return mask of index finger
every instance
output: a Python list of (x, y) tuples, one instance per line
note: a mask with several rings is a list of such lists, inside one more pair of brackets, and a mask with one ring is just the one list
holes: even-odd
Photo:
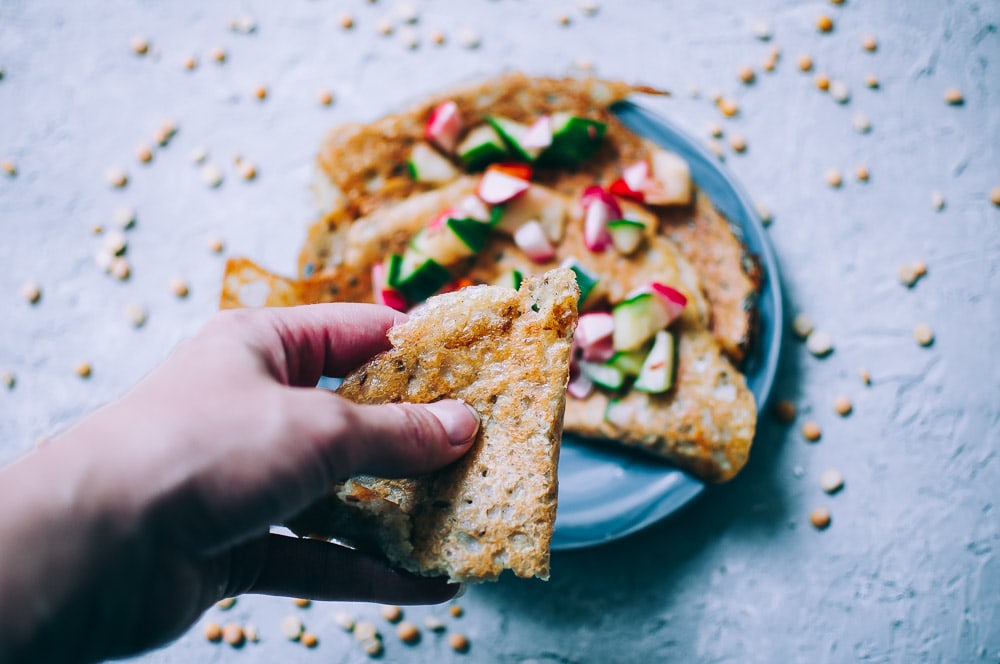
[(261, 355), (276, 378), (286, 384), (299, 387), (315, 386), (321, 375), (336, 377), (342, 376), (376, 354), (391, 347), (386, 335), (390, 327), (406, 320), (405, 314), (381, 305), (353, 303), (332, 303), (280, 308), (239, 309), (222, 312), (217, 316), (216, 329), (221, 326), (223, 334), (232, 334), (242, 339)]

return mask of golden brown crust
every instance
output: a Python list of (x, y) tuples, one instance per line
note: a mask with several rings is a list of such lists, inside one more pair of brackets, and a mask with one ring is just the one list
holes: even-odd
[(505, 568), (522, 577), (549, 577), (549, 550), (557, 500), (557, 466), (573, 332), (577, 321), (576, 303), (579, 293), (573, 273), (564, 269), (526, 280), (519, 291), (504, 287), (480, 286), (432, 298), (388, 334), (393, 347), (347, 376), (338, 393), (360, 403), (410, 402), (425, 403), (444, 398), (461, 398), (480, 413), (482, 424), (471, 452), (449, 467), (415, 480), (357, 478), (335, 489), (339, 506), (326, 505), (295, 527), (337, 536), (316, 522), (317, 513), (352, 534), (365, 530), (394, 563), (416, 573), (448, 576), (457, 582), (495, 580)]

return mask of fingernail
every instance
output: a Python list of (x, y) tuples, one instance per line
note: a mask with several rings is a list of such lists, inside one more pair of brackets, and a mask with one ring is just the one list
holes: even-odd
[(445, 400), (429, 404), (425, 407), (437, 418), (447, 433), (449, 441), (454, 446), (464, 445), (476, 435), (479, 427), (479, 415), (474, 409), (463, 401), (455, 400)]

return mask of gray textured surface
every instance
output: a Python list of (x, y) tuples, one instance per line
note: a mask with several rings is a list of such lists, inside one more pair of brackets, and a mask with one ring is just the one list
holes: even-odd
[[(714, 120), (749, 139), (745, 156), (728, 154), (727, 165), (776, 216), (770, 232), (782, 265), (789, 311), (806, 311), (835, 338), (835, 354), (819, 362), (793, 341), (786, 346), (777, 391), (823, 425), (823, 441), (806, 445), (796, 431), (764, 418), (750, 466), (736, 482), (710, 491), (681, 515), (641, 534), (599, 549), (555, 556), (549, 584), (510, 579), (472, 590), (462, 601), (467, 615), (447, 621), (471, 637), (472, 651), (455, 661), (887, 661), (1000, 661), (1000, 365), (994, 343), (1000, 317), (1000, 211), (988, 202), (989, 188), (1000, 185), (1000, 4), (984, 1), (880, 3), (851, 0), (839, 8), (822, 2), (604, 2), (597, 17), (585, 17), (575, 2), (419, 2), (421, 46), (412, 52), (373, 29), (393, 3), (315, 1), (183, 3), (1, 0), (0, 11), (0, 156), (18, 164), (16, 178), (0, 177), (0, 367), (17, 373), (17, 387), (0, 395), (0, 461), (9, 460), (95, 406), (121, 393), (213, 312), (222, 263), (205, 248), (208, 236), (223, 235), (228, 249), (289, 273), (311, 211), (306, 186), (321, 132), (337, 122), (369, 119), (450, 83), (518, 67), (541, 73), (564, 73), (582, 56), (593, 60), (600, 74), (668, 86), (678, 95), (652, 105), (700, 137)], [(239, 652), (204, 642), (198, 629), (145, 661), (358, 661), (366, 657), (331, 621), (328, 605), (296, 610), (286, 599), (242, 598), (230, 615), (257, 623), (264, 640)], [(101, 242), (89, 231), (125, 202), (138, 208), (140, 222), (128, 235), (134, 277), (122, 284), (99, 272), (91, 257)], [(382, 619), (388, 661), (444, 661), (450, 654), (441, 637), (427, 632), (420, 646), (403, 647)], [(851, 103), (838, 106), (793, 65), (806, 52), (832, 77), (850, 82)], [(181, 127), (175, 140), (144, 167), (132, 155), (166, 116)], [(300, 613), (322, 641), (315, 652), (282, 640), (277, 623), (288, 613)], [(187, 155), (202, 144), (227, 173), (219, 190), (208, 190)], [(758, 70), (770, 46), (752, 38), (751, 24), (768, 19), (783, 56), (774, 74)], [(930, 274), (910, 291), (895, 282), (897, 264), (924, 259)], [(705, 94), (714, 87), (740, 101), (740, 117), (723, 122)], [(842, 470), (847, 487), (835, 497), (821, 493), (816, 476), (830, 466)], [(132, 299), (149, 306), (149, 324), (134, 331), (121, 313)], [(111, 164), (128, 168), (132, 181), (125, 191), (110, 191), (103, 176)], [(231, 166), (237, 151), (259, 165), (259, 180), (246, 184)], [(453, 37), (463, 24), (482, 31), (482, 48), (465, 51)], [(833, 526), (816, 533), (805, 518), (817, 504), (831, 507)], [(921, 320), (932, 324), (938, 339), (930, 349), (916, 346), (910, 331)], [(233, 34), (226, 22), (246, 12), (258, 20), (256, 35)], [(44, 299), (32, 308), (17, 293), (28, 278), (41, 282)], [(192, 296), (180, 302), (165, 287), (174, 273), (191, 280)], [(139, 59), (127, 49), (132, 34), (148, 35), (155, 54)], [(845, 420), (832, 413), (831, 401), (840, 392), (853, 398), (856, 411)], [(851, 129), (851, 115), (860, 109), (872, 118), (874, 132), (861, 136)], [(846, 173), (842, 190), (826, 188), (822, 173), (835, 166)], [(821, 11), (837, 20), (833, 34), (819, 36), (812, 25)], [(967, 103), (949, 108), (941, 99), (948, 85), (963, 89)], [(735, 77), (741, 64), (758, 67), (757, 84), (744, 87)], [(71, 369), (82, 358), (94, 364), (93, 379), (81, 382)], [(868, 164), (872, 181), (862, 186), (850, 176), (857, 163)], [(219, 67), (206, 54), (216, 44), (228, 49), (229, 62)], [(863, 33), (877, 35), (880, 49), (871, 55), (859, 47)], [(342, 10), (352, 12), (358, 27), (346, 33), (336, 23)], [(272, 97), (260, 104), (249, 93), (258, 82), (269, 85)], [(337, 94), (331, 109), (315, 103), (323, 86)], [(189, 54), (199, 55), (198, 70), (187, 73), (179, 63)], [(871, 369), (873, 386), (865, 388), (856, 375), (862, 365)], [(433, 28), (450, 37), (443, 48), (429, 44)], [(941, 213), (929, 205), (934, 189), (948, 201)], [(863, 87), (867, 72), (879, 75), (880, 90)], [(355, 606), (355, 614), (377, 618), (376, 607)], [(567, 28), (555, 21), (563, 11), (573, 19)]]

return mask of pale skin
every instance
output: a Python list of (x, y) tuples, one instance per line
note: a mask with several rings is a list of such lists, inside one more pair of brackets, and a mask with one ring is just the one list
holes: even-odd
[(269, 526), (281, 523), (324, 495), (333, 483), (358, 472), (390, 477), (418, 475), (450, 464), (469, 449), (479, 425), (478, 416), (463, 403), (356, 405), (314, 386), (321, 375), (340, 376), (387, 347), (386, 330), (406, 316), (376, 305), (333, 304), (283, 309), (244, 310), (219, 314), (127, 395), (90, 415), (48, 444), (0, 471), (0, 661), (90, 661), (140, 652), (180, 636), (215, 600), (247, 592), (328, 600), (376, 601), (397, 604), (438, 603), (453, 597), (459, 588), (441, 579), (420, 578), (394, 570), (378, 559), (326, 542), (268, 534)]

